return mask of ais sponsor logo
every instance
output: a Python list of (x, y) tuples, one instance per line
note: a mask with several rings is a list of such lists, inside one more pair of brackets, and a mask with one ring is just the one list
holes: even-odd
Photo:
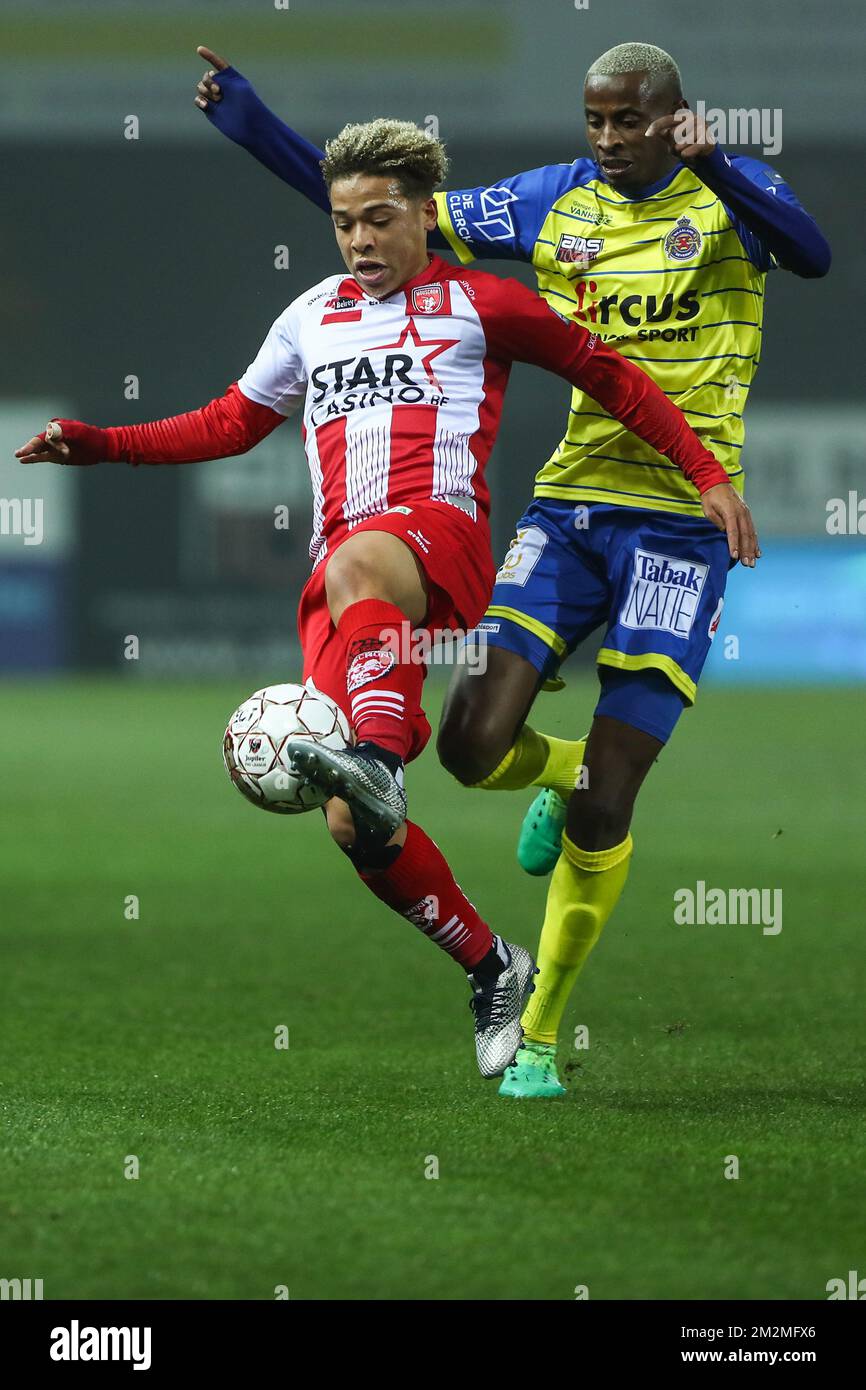
[(634, 557), (634, 570), (629, 594), (619, 616), (619, 622), (625, 627), (636, 630), (653, 630), (666, 631), (677, 637), (687, 637), (690, 633), (708, 572), (708, 565), (697, 562), (690, 562), (637, 548)]
[(600, 255), (604, 245), (604, 237), (588, 237), (567, 233), (563, 233), (560, 237), (554, 254), (556, 260), (565, 263), (576, 263), (588, 266)]

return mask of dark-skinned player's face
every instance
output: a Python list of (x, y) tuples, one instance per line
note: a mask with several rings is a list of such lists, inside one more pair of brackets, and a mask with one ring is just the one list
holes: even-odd
[(330, 188), (332, 216), (337, 242), (347, 268), (366, 292), (377, 300), (385, 298), (427, 266), (427, 233), (436, 226), (437, 214), (434, 199), (407, 196), (393, 176), (360, 173), (335, 179)]
[(645, 72), (615, 76), (587, 78), (584, 90), (584, 101), (587, 136), (593, 155), (606, 179), (612, 186), (627, 192), (635, 191), (654, 183), (672, 170), (677, 161), (661, 136), (645, 137), (645, 131), (654, 120), (686, 106), (686, 102), (665, 82), (653, 84)]

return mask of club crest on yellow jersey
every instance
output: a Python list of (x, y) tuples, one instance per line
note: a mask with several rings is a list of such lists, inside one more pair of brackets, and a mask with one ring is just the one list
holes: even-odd
[(664, 239), (664, 252), (667, 258), (677, 261), (686, 261), (694, 259), (700, 252), (703, 240), (700, 231), (690, 220), (687, 216), (682, 216), (677, 221), (675, 225)]

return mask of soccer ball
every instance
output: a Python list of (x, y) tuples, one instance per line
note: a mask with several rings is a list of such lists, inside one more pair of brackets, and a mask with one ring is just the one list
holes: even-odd
[(224, 735), (223, 754), (226, 769), (233, 783), (246, 798), (264, 810), (286, 814), (297, 814), (322, 806), (328, 797), (294, 773), (291, 762), (282, 752), (288, 737), (304, 738), (337, 749), (345, 748), (351, 741), (350, 728), (345, 716), (333, 700), (310, 685), (280, 684), (261, 689), (244, 702), (231, 717)]

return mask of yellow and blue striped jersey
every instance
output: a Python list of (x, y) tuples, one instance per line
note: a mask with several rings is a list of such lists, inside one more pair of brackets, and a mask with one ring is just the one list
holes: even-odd
[[(504, 179), (491, 187), (438, 193), (439, 230), (464, 264), (477, 257), (523, 259), (534, 265), (540, 292), (553, 308), (585, 325), (642, 368), (679, 407), (703, 443), (724, 464), (733, 485), (742, 492), (743, 408), (759, 361), (766, 271), (776, 262), (767, 248), (688, 167), (681, 166), (638, 197), (627, 197), (603, 179), (595, 162), (584, 157), (569, 165), (547, 166)], [(637, 438), (581, 390), (574, 389), (564, 438), (536, 476), (536, 496), (601, 502), (701, 515), (699, 496), (677, 467)], [(731, 156), (734, 166), (754, 182), (799, 207), (791, 190), (770, 167), (749, 157)]]

